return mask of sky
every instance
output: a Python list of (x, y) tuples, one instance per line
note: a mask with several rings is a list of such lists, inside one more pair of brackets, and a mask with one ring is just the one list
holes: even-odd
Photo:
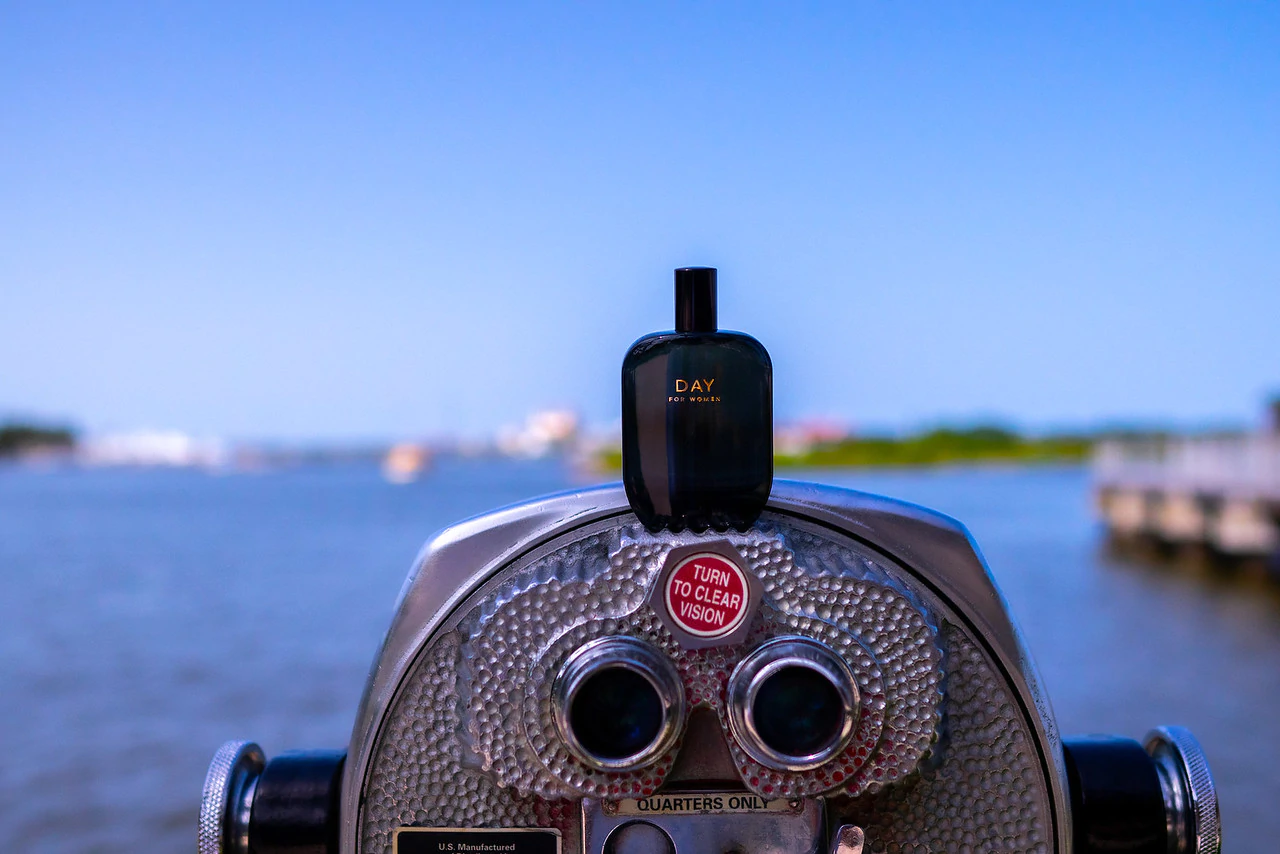
[(720, 268), (720, 325), (754, 334), (772, 353), (777, 419), (833, 418), (862, 428), (996, 420), (1030, 429), (1122, 423), (1254, 424), (1280, 380), (1280, 6), (1274, 3), (765, 3), (430, 4), (0, 3), (0, 414), (70, 421), (90, 433), (152, 428), (244, 439), (333, 440), (488, 435), (540, 408), (571, 408), (596, 425), (619, 417), (619, 364), (633, 339), (672, 326), (672, 268), (696, 264)]

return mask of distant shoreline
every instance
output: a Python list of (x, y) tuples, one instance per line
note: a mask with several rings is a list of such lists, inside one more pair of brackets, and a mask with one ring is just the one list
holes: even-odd
[(1062, 458), (1033, 460), (1011, 459), (989, 459), (955, 460), (933, 463), (909, 464), (876, 464), (816, 465), (775, 462), (775, 471), (795, 472), (808, 471), (828, 471), (839, 470), (883, 472), (902, 471), (960, 470), (991, 471), (1037, 469), (1072, 469), (1086, 467), (1089, 463), (1089, 459), (1073, 459)]
[[(955, 465), (974, 466), (1021, 466), (1083, 464), (1089, 460), (1095, 440), (1091, 437), (1072, 435), (1027, 437), (998, 428), (977, 428), (969, 430), (941, 429), (904, 437), (850, 437), (821, 443), (791, 452), (776, 452), (774, 458), (775, 469), (793, 469), (932, 468)], [(621, 451), (615, 447), (598, 452), (595, 462), (603, 472), (621, 470)]]
[[(1073, 468), (1085, 466), (1089, 463), (1089, 457), (1020, 458), (1015, 457), (1003, 458), (955, 458), (941, 461), (908, 463), (902, 462), (873, 462), (821, 463), (798, 462), (791, 458), (775, 456), (774, 471), (832, 470), (856, 470), (879, 471), (905, 470), (982, 469), (990, 470), (1040, 468)], [(604, 454), (596, 459), (596, 472), (618, 474), (621, 470), (621, 454)]]

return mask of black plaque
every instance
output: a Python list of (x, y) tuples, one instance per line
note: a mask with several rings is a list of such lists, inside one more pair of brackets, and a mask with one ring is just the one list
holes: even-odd
[(397, 829), (394, 842), (394, 854), (561, 854), (561, 837), (559, 830), (543, 828), (510, 828), (498, 829), (476, 828), (423, 828), (406, 827)]

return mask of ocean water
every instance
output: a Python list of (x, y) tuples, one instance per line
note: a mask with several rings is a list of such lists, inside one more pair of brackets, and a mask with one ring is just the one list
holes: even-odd
[[(557, 462), (444, 462), (418, 483), (390, 486), (373, 468), (352, 466), (219, 476), (194, 471), (120, 470), (40, 472), (0, 467), (0, 851), (161, 852), (193, 850), (199, 793), (208, 761), (223, 740), (252, 737), (272, 755), (286, 750), (345, 746), (365, 677), (404, 577), (420, 545), (436, 528), (493, 507), (576, 484)], [(1191, 727), (1206, 747), (1220, 790), (1228, 852), (1273, 851), (1280, 836), (1280, 745), (1275, 722), (1280, 703), (1280, 593), (1264, 582), (1126, 563), (1105, 557), (1090, 510), (1087, 472), (1077, 469), (957, 469), (918, 472), (788, 472), (922, 503), (957, 517), (975, 534), (1023, 629), (1065, 733), (1113, 732), (1139, 738), (1154, 724), (1177, 723)]]

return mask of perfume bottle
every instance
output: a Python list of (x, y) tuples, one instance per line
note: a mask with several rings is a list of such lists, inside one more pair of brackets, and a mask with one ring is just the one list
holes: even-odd
[(648, 335), (633, 343), (622, 365), (623, 481), (632, 509), (649, 530), (747, 530), (760, 515), (771, 491), (773, 470), (772, 405), (772, 365), (766, 349), (750, 335), (717, 330), (716, 303), (717, 269), (692, 266), (675, 270), (676, 314), (675, 331)]

